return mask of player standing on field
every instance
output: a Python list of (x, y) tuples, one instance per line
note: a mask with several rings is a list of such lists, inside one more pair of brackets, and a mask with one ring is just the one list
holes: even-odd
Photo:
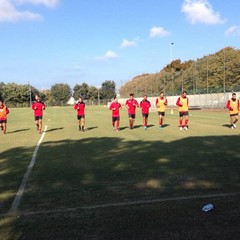
[(4, 106), (3, 100), (0, 99), (0, 127), (4, 134), (6, 134), (7, 126), (7, 114), (9, 114), (9, 110), (5, 104)]
[(85, 103), (83, 102), (83, 98), (81, 97), (79, 97), (78, 102), (74, 105), (74, 109), (77, 110), (77, 115), (78, 123), (79, 131), (83, 131), (84, 133), (85, 129), (84, 131), (85, 121)]
[(36, 123), (38, 133), (42, 133), (42, 125), (43, 113), (43, 109), (44, 111), (46, 107), (45, 105), (41, 100), (40, 96), (37, 93), (35, 96), (35, 100), (32, 104), (32, 108), (34, 111), (35, 125)]
[(236, 127), (236, 122), (238, 121), (239, 117), (240, 105), (239, 101), (236, 97), (236, 93), (232, 93), (232, 98), (227, 101), (226, 108), (230, 109), (229, 110), (230, 118), (231, 129), (235, 129)]
[(161, 130), (163, 123), (163, 119), (164, 121), (166, 107), (168, 103), (167, 98), (165, 97), (163, 92), (160, 92), (160, 96), (156, 99), (156, 105), (158, 110), (159, 122), (159, 127)]
[[(179, 108), (179, 118), (180, 116), (179, 122), (180, 130), (188, 130), (189, 113), (188, 111), (189, 109), (189, 100), (187, 96), (187, 92), (185, 91), (183, 91), (182, 95), (179, 97), (176, 103), (176, 104)], [(183, 118), (185, 118), (184, 127), (183, 124)]]
[(119, 131), (120, 119), (120, 113), (121, 105), (118, 101), (117, 97), (115, 95), (114, 99), (109, 108), (112, 112), (112, 125), (114, 129), (114, 130)]
[(147, 99), (147, 95), (144, 95), (143, 99), (140, 103), (140, 108), (142, 109), (143, 125), (145, 130), (147, 129), (148, 117), (149, 113), (149, 109), (151, 106), (150, 100), (149, 102)]
[(132, 93), (131, 92), (130, 97), (126, 102), (126, 106), (128, 110), (129, 124), (129, 128), (132, 129), (133, 129), (133, 127), (136, 115), (136, 107), (140, 106), (139, 105), (137, 101), (137, 100), (134, 99), (134, 94)]

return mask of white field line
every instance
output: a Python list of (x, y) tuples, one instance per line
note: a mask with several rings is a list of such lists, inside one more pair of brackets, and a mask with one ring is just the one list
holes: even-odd
[[(216, 198), (225, 197), (236, 196), (240, 195), (240, 192), (236, 192), (234, 193), (221, 193), (217, 194), (199, 195), (181, 197), (165, 198), (161, 199), (143, 200), (132, 201), (124, 202), (112, 203), (93, 205), (80, 207), (61, 209), (46, 210), (38, 211), (33, 211), (17, 212), (16, 214), (19, 216), (37, 215), (40, 214), (49, 214), (62, 213), (73, 212), (81, 210), (89, 210), (102, 209), (114, 207), (124, 207), (136, 205), (142, 205), (160, 203), (164, 202), (177, 201), (200, 199)], [(6, 216), (6, 213), (2, 215)]]
[(27, 182), (32, 170), (35, 163), (37, 154), (40, 146), (46, 133), (47, 127), (47, 125), (46, 125), (39, 141), (33, 153), (31, 161), (24, 176), (22, 180), (22, 182), (17, 192), (11, 207), (9, 211), (10, 214), (14, 213), (17, 209), (18, 207), (24, 192), (26, 185)]

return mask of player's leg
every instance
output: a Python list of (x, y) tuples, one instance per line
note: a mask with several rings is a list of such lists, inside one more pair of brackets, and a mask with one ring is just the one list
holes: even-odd
[(234, 116), (233, 127), (236, 128), (236, 124), (239, 118), (239, 116), (237, 115)]
[(186, 113), (185, 117), (184, 128), (186, 130), (188, 130), (188, 126), (189, 118), (188, 114)]
[(86, 117), (82, 116), (81, 121), (81, 129), (84, 133), (85, 129), (84, 131), (85, 123), (85, 118)]
[(39, 126), (38, 131), (40, 134), (42, 131), (42, 119), (41, 117), (38, 121)]
[(116, 121), (114, 116), (113, 118), (112, 116), (112, 125), (114, 129), (115, 127), (115, 121)]
[(143, 125), (145, 128), (146, 124), (146, 114), (142, 113), (143, 121)]
[(133, 127), (133, 121), (132, 114), (129, 114), (129, 128), (132, 129)]
[(81, 131), (81, 117), (82, 116), (78, 115), (77, 116), (78, 130)]
[(0, 125), (0, 127), (3, 132), (3, 125), (1, 120)]
[(39, 118), (37, 117), (35, 117), (35, 123), (37, 130), (38, 132), (39, 130)]
[(234, 124), (233, 126), (234, 122), (234, 116), (232, 115), (230, 115), (230, 123), (231, 127), (230, 125), (231, 129), (234, 129)]
[(148, 115), (146, 113), (145, 118), (145, 128), (144, 126), (145, 130), (147, 129), (148, 119)]
[(165, 112), (161, 112), (159, 116), (160, 118), (159, 124), (159, 128), (162, 128), (165, 114)]
[(132, 128), (134, 128), (135, 116), (135, 114), (133, 114), (132, 117)]
[(119, 131), (120, 121), (120, 117), (116, 117), (115, 120), (115, 125), (116, 131)]
[(183, 120), (183, 113), (181, 112), (179, 112), (179, 126), (181, 131), (183, 128), (183, 124), (182, 126)]
[(6, 121), (2, 123), (2, 125), (3, 133), (6, 134), (7, 126)]

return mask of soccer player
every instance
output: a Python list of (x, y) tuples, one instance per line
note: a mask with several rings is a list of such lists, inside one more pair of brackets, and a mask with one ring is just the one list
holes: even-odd
[(125, 104), (128, 110), (129, 124), (129, 128), (132, 129), (133, 129), (133, 127), (136, 115), (136, 107), (140, 106), (139, 105), (137, 101), (137, 100), (134, 99), (134, 94), (132, 93), (131, 92), (130, 97), (126, 102)]
[(6, 134), (7, 126), (7, 114), (9, 114), (9, 110), (6, 105), (5, 106), (3, 100), (0, 99), (0, 127), (4, 134)]
[[(187, 96), (187, 92), (185, 91), (183, 91), (182, 95), (179, 97), (176, 103), (176, 104), (179, 108), (179, 118), (180, 116), (179, 122), (180, 130), (188, 130), (189, 114), (188, 112), (189, 108), (189, 100)], [(184, 126), (183, 124), (183, 118), (185, 118)]]
[(41, 101), (40, 95), (36, 94), (35, 96), (35, 100), (32, 104), (32, 108), (34, 111), (35, 125), (36, 123), (38, 133), (42, 134), (42, 124), (43, 114), (43, 110), (47, 109), (46, 108), (45, 104)]
[(238, 121), (239, 117), (240, 105), (239, 101), (236, 97), (236, 93), (232, 93), (232, 98), (227, 101), (226, 108), (230, 109), (229, 110), (230, 118), (231, 129), (235, 129), (236, 127), (236, 122)]
[(85, 121), (85, 103), (83, 102), (83, 98), (81, 97), (79, 97), (78, 102), (74, 105), (74, 109), (77, 110), (77, 114), (78, 124), (79, 131), (83, 131), (84, 133), (85, 129), (84, 131)]
[(143, 125), (145, 130), (147, 129), (148, 117), (149, 113), (149, 109), (151, 106), (151, 104), (149, 100), (148, 102), (147, 95), (144, 95), (143, 99), (140, 103), (140, 108), (142, 109)]
[(161, 129), (162, 127), (165, 115), (166, 105), (167, 107), (168, 102), (166, 97), (165, 97), (163, 92), (160, 92), (160, 96), (156, 99), (156, 105), (158, 110), (159, 122), (159, 128)]
[(109, 108), (112, 112), (112, 125), (114, 129), (114, 130), (119, 131), (120, 119), (120, 113), (121, 105), (118, 101), (117, 97), (115, 95), (114, 99)]

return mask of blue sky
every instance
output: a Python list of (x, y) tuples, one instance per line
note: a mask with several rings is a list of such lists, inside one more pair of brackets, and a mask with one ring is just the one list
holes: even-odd
[(173, 59), (181, 59), (181, 61), (200, 58), (228, 46), (240, 48), (240, 1), (234, 0), (223, 1), (217, 0), (0, 0), (0, 82), (15, 82), (19, 84), (25, 84), (29, 83), (39, 89), (47, 89), (56, 83), (68, 83), (72, 88), (76, 83), (80, 84), (86, 82), (90, 85), (99, 86), (106, 80), (114, 80), (118, 86), (143, 73), (154, 73), (158, 72)]

